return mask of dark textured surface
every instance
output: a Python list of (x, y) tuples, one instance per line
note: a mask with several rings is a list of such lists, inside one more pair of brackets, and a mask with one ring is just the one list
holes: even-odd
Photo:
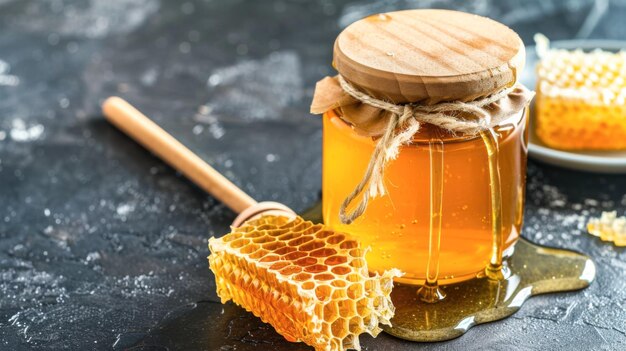
[[(306, 350), (304, 345), (286, 343), (268, 327), (235, 306), (215, 303), (214, 285), (206, 261), (206, 238), (226, 232), (234, 215), (102, 120), (98, 103), (111, 94), (123, 95), (257, 199), (279, 200), (300, 211), (317, 201), (320, 187), (321, 141), (320, 120), (307, 114), (314, 81), (330, 73), (331, 44), (341, 27), (369, 13), (413, 7), (442, 7), (459, 9), (491, 16), (516, 29), (528, 44), (536, 30), (556, 39), (583, 37), (622, 39), (626, 36), (626, 1), (611, 1), (594, 23), (593, 1), (399, 1), (336, 2), (326, 1), (284, 1), (46, 0), (0, 0), (0, 349), (110, 349), (120, 334), (116, 349), (132, 345), (159, 345), (173, 349), (257, 350), (262, 349)], [(367, 350), (466, 349), (626, 349), (626, 251), (600, 242), (584, 233), (586, 219), (604, 209), (626, 210), (626, 177), (577, 173), (530, 162), (524, 236), (541, 244), (578, 250), (593, 256), (598, 268), (597, 281), (585, 291), (532, 298), (514, 317), (475, 328), (461, 338), (438, 344), (414, 344), (383, 335), (376, 339), (361, 337)], [(183, 320), (194, 317), (205, 322), (190, 325)], [(195, 308), (182, 306), (200, 301)]]

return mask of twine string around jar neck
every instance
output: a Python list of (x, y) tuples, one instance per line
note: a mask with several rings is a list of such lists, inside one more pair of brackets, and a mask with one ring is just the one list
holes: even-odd
[[(363, 177), (359, 183), (354, 189), (344, 200), (340, 208), (340, 220), (345, 224), (349, 224), (364, 213), (367, 207), (369, 199), (386, 194), (383, 179), (385, 168), (388, 162), (397, 158), (400, 146), (409, 143), (420, 128), (422, 123), (432, 124), (453, 134), (461, 133), (465, 135), (472, 136), (497, 125), (499, 121), (492, 120), (491, 115), (486, 108), (509, 94), (515, 87), (506, 88), (491, 95), (468, 102), (456, 101), (439, 103), (434, 105), (406, 104), (399, 105), (375, 98), (359, 90), (345, 80), (342, 76), (338, 74), (338, 80), (341, 87), (345, 92), (357, 100), (368, 105), (390, 112), (391, 116), (382, 135), (377, 142)], [(348, 213), (348, 207), (357, 198), (361, 193), (361, 199), (352, 211)], [(457, 116), (461, 113), (466, 116), (474, 117), (474, 120)]]

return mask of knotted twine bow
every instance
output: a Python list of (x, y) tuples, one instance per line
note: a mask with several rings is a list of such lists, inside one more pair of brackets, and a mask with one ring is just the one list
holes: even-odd
[[(366, 208), (370, 197), (382, 196), (386, 192), (383, 180), (384, 171), (386, 163), (397, 158), (400, 146), (409, 143), (420, 128), (422, 123), (428, 123), (439, 127), (453, 134), (461, 133), (468, 136), (473, 136), (498, 124), (501, 120), (492, 120), (491, 115), (485, 108), (506, 96), (516, 87), (507, 88), (489, 96), (468, 102), (459, 101), (438, 103), (430, 106), (415, 104), (398, 105), (374, 98), (367, 94), (360, 91), (345, 80), (342, 76), (338, 75), (338, 81), (342, 89), (355, 99), (371, 106), (390, 112), (391, 116), (382, 135), (376, 145), (363, 178), (351, 193), (346, 197), (341, 206), (339, 215), (342, 223), (349, 224), (362, 215)], [(347, 208), (357, 196), (362, 193), (361, 199), (353, 211), (347, 214)], [(461, 113), (474, 117), (474, 119), (456, 117)]]

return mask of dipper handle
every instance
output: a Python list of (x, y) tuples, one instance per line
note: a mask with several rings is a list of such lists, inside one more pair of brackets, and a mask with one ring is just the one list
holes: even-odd
[(168, 133), (126, 101), (118, 97), (110, 97), (103, 104), (102, 109), (107, 120), (161, 159), (180, 172), (193, 182), (237, 213), (241, 212), (257, 204), (257, 202)]

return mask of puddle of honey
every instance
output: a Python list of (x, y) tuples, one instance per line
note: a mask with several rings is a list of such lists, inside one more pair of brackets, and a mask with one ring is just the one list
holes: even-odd
[[(596, 272), (595, 265), (588, 256), (573, 251), (544, 247), (520, 238), (515, 247), (515, 253), (509, 257), (504, 256), (503, 262), (509, 270), (508, 276), (501, 280), (493, 280), (484, 275), (480, 277), (453, 284), (438, 286), (436, 291), (446, 296), (435, 303), (426, 303), (420, 294), (415, 294), (421, 288), (408, 284), (396, 283), (392, 292), (392, 300), (396, 309), (395, 315), (391, 321), (392, 327), (382, 326), (386, 332), (397, 337), (413, 341), (426, 342), (443, 341), (461, 336), (473, 326), (505, 318), (517, 312), (528, 298), (535, 295), (571, 291), (586, 288), (594, 280)], [(302, 214), (303, 218), (317, 222), (322, 221), (322, 204), (318, 203), (309, 210)]]
[(386, 332), (397, 337), (414, 341), (442, 341), (455, 338), (463, 334), (474, 325), (495, 321), (509, 316), (515, 313), (529, 297), (541, 294), (576, 290), (586, 288), (595, 277), (595, 265), (587, 256), (572, 251), (548, 248), (533, 244), (522, 238), (516, 245), (515, 254), (505, 260), (510, 273), (505, 280), (493, 280), (485, 276), (450, 285), (440, 287), (446, 298), (433, 304), (423, 302), (415, 292), (415, 286), (396, 283), (392, 293), (392, 300), (396, 309), (395, 316), (391, 321), (392, 327), (382, 326)]

